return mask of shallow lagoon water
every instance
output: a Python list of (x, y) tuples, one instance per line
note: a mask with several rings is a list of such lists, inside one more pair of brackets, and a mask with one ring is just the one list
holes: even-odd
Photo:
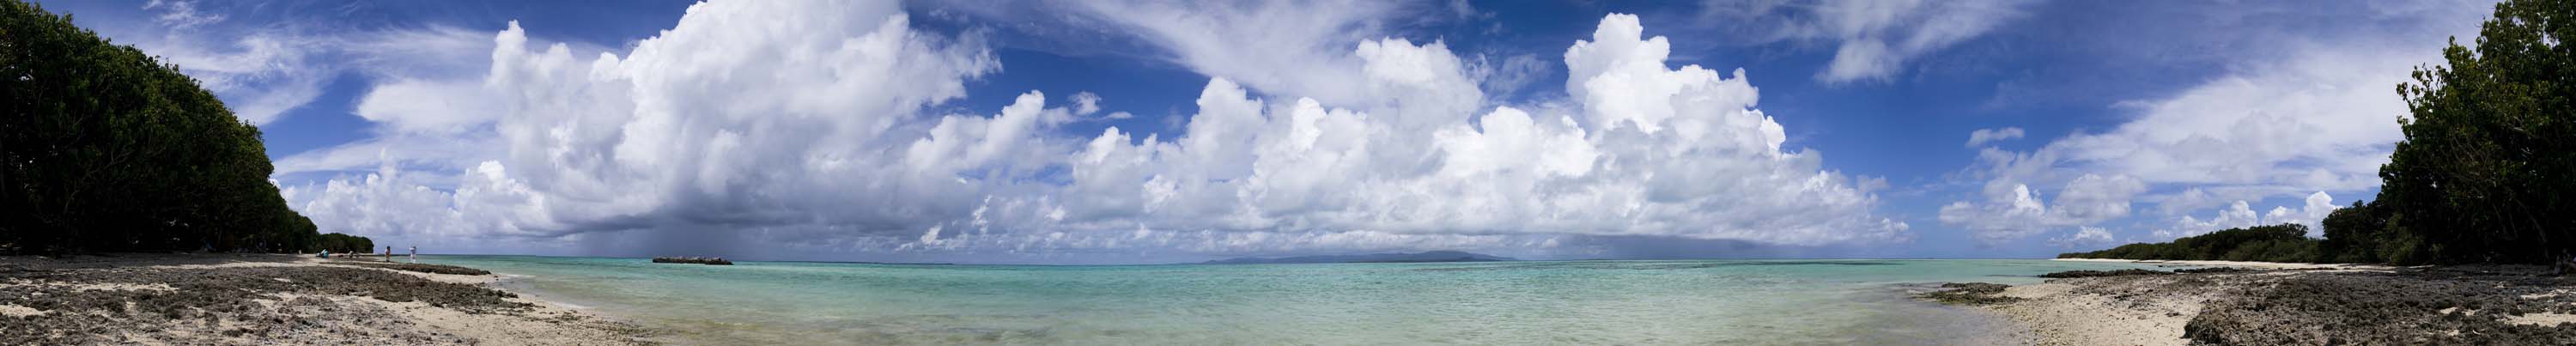
[(1921, 283), (1977, 281), (2016, 284), (2039, 282), (2033, 275), (2062, 270), (2140, 268), (2139, 264), (2032, 260), (1747, 260), (1104, 266), (913, 265), (789, 262), (740, 262), (734, 266), (659, 264), (633, 258), (498, 256), (423, 256), (423, 262), (469, 266), (522, 277), (510, 281), (513, 289), (671, 332), (672, 341), (693, 344), (1554, 344), (1982, 344), (2000, 341), (1993, 318), (1904, 298), (1905, 291)]

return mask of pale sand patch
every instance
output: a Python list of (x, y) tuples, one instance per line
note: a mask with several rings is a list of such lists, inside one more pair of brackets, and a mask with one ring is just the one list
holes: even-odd
[(2508, 323), (2524, 325), (2531, 325), (2552, 326), (2569, 323), (2576, 323), (2576, 314), (2550, 313), (2532, 313), (2530, 314), (2508, 316), (2504, 321)]
[(2075, 287), (2071, 284), (2055, 283), (2043, 283), (2008, 287), (2002, 295), (2008, 297), (2027, 299), (2037, 299), (2069, 293)]
[[(531, 304), (533, 308), (519, 316), (492, 314), (470, 314), (455, 310), (431, 306), (421, 301), (398, 303), (359, 297), (333, 297), (335, 301), (377, 305), (432, 329), (476, 339), (484, 343), (510, 345), (597, 345), (605, 343), (629, 343), (638, 327), (600, 317), (521, 294), (504, 300)], [(337, 266), (388, 271), (441, 282), (482, 285), (496, 290), (502, 276), (498, 274), (480, 275), (440, 274), (365, 267)], [(298, 263), (302, 265), (321, 265), (328, 260), (311, 259)]]
[(423, 302), (387, 302), (375, 299), (343, 296), (332, 298), (338, 302), (376, 305), (431, 329), (475, 339), (485, 344), (516, 345), (597, 345), (607, 341), (622, 343), (631, 338), (620, 334), (619, 330), (630, 330), (634, 327), (588, 315), (578, 311), (552, 306), (540, 301), (515, 297), (508, 300), (533, 304), (537, 307), (521, 316), (490, 314), (469, 314), (451, 309), (435, 307)]
[(45, 311), (28, 307), (21, 306), (10, 304), (0, 304), (0, 316), (7, 316), (12, 317), (41, 315), (46, 313)]
[(2051, 282), (2010, 287), (2004, 292), (2004, 296), (2022, 298), (2026, 300), (1990, 307), (2028, 328), (2015, 333), (2023, 343), (2034, 345), (2186, 345), (2188, 340), (2183, 338), (2183, 328), (2209, 298), (2184, 296), (2150, 298), (2146, 303), (2123, 302), (2099, 295), (2073, 293), (2073, 284)]

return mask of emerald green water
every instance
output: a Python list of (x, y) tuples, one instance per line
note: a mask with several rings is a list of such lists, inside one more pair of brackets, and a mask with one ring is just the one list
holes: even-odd
[(1077, 266), (898, 265), (745, 261), (733, 266), (655, 264), (643, 259), (504, 256), (423, 256), (422, 262), (468, 266), (521, 277), (509, 280), (510, 289), (675, 333), (669, 340), (685, 344), (1320, 344), (1987, 344), (2000, 342), (1994, 318), (1903, 298), (1910, 284), (1964, 281), (2032, 283), (2036, 274), (2064, 270), (2138, 268), (2136, 264), (2024, 260), (1794, 260), (1592, 261), (1372, 264)]

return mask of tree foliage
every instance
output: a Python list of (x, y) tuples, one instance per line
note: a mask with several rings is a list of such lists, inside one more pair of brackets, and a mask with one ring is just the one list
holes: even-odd
[(2318, 256), (2318, 241), (2304, 236), (2308, 227), (2298, 224), (2273, 225), (2226, 229), (2197, 236), (2179, 238), (2169, 243), (2135, 243), (2099, 251), (2060, 254), (2058, 258), (2093, 258), (2147, 260), (2203, 260), (2301, 262), (2311, 261)]
[(2399, 120), (2405, 136), (2380, 172), (2384, 186), (2377, 202), (2388, 208), (2382, 245), (2389, 246), (2383, 259), (2403, 263), (2451, 263), (2472, 262), (2539, 263), (2566, 257), (2576, 250), (2576, 106), (2576, 53), (2563, 40), (2576, 37), (2576, 7), (2564, 0), (2512, 1), (2496, 5), (2495, 16), (2483, 24), (2474, 49), (2453, 43), (2443, 51), (2448, 66), (2419, 67), (2412, 75), (2414, 81), (2397, 86), (2412, 115)]
[(0, 194), (0, 253), (120, 251), (290, 251), (311, 249), (319, 237), (312, 222), (289, 208), (267, 176), (273, 172), (258, 128), (238, 120), (220, 101), (187, 76), (132, 47), (116, 45), (37, 6), (17, 0), (0, 0), (0, 110)]
[(2387, 227), (2390, 209), (2375, 201), (2367, 203), (2357, 201), (2351, 206), (2335, 210), (2321, 221), (2325, 238), (2319, 245), (2320, 258), (2315, 261), (2330, 263), (2386, 263), (2392, 252), (2400, 251), (2389, 247), (2400, 242), (2389, 241), (2404, 235), (2391, 233)]
[(337, 253), (374, 253), (375, 245), (368, 238), (337, 233), (321, 234), (313, 243), (312, 251), (321, 251), (325, 250)]

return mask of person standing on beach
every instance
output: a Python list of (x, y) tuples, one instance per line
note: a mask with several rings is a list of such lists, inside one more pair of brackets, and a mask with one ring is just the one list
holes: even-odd
[(410, 251), (408, 258), (412, 263), (417, 263), (417, 247), (416, 245), (410, 246), (408, 250)]

